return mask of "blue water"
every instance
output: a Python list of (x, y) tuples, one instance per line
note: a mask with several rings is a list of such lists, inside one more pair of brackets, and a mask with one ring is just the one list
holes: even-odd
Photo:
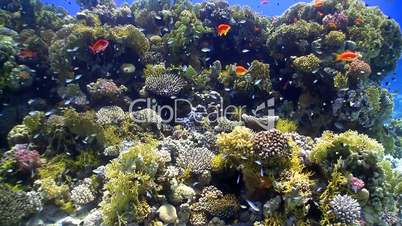
[[(259, 0), (229, 0), (229, 4), (246, 5), (263, 15), (272, 16), (276, 16), (281, 14), (290, 6), (301, 1), (297, 0), (267, 0), (270, 2), (265, 5), (261, 5)], [(402, 118), (402, 60), (400, 60), (395, 71), (383, 80), (383, 86), (387, 88), (390, 92), (395, 93), (395, 108), (394, 117)], [(400, 24), (402, 24), (402, 15), (401, 11), (402, 7), (402, 0), (365, 0), (366, 4), (373, 6), (378, 6), (387, 15), (393, 18)], [(44, 3), (53, 4), (66, 10), (73, 15), (79, 11), (79, 7), (74, 0), (43, 0)], [(120, 0), (116, 0), (116, 4), (119, 5), (126, 3), (130, 4), (134, 1)], [(202, 2), (201, 0), (197, 0), (193, 2)]]

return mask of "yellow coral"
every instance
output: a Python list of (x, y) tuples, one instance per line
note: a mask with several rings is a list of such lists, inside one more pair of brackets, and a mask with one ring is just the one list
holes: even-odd
[(232, 132), (228, 133), (222, 133), (218, 135), (217, 140), (217, 144), (221, 153), (226, 155), (235, 159), (239, 159), (243, 158), (252, 154), (253, 146), (252, 140), (253, 132), (249, 129), (245, 127), (241, 126), (236, 126)]
[(276, 123), (276, 127), (275, 128), (284, 133), (291, 132), (295, 132), (297, 130), (298, 126), (296, 122), (292, 120), (286, 119), (279, 118)]
[(216, 171), (220, 171), (221, 170), (225, 167), (226, 161), (226, 160), (223, 154), (218, 154), (216, 155), (212, 158), (211, 163), (212, 170)]

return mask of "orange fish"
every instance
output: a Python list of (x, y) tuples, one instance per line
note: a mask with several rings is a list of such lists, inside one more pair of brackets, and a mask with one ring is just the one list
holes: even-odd
[(90, 51), (91, 51), (94, 55), (99, 53), (105, 51), (109, 45), (109, 41), (104, 39), (98, 39), (96, 42), (90, 45), (89, 46)]
[(230, 31), (231, 27), (229, 24), (219, 24), (217, 28), (218, 36), (226, 36), (229, 31)]
[(245, 67), (239, 65), (235, 67), (235, 71), (237, 76), (241, 76), (245, 75), (248, 71)]
[(19, 57), (24, 59), (27, 58), (35, 58), (37, 57), (37, 53), (36, 52), (29, 49), (21, 49), (19, 53), (18, 54)]
[(314, 3), (314, 7), (317, 8), (322, 8), (324, 4), (324, 0), (315, 0)]
[(361, 58), (361, 54), (357, 52), (347, 51), (344, 52), (339, 54), (337, 54), (336, 59), (336, 61), (345, 61), (350, 62), (355, 60), (359, 58), (360, 56)]

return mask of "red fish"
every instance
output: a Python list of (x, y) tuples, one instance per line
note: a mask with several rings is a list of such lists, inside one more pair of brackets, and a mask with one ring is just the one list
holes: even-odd
[(269, 3), (269, 0), (260, 0), (260, 4), (263, 5), (265, 5)]
[(94, 55), (99, 53), (105, 51), (109, 45), (109, 41), (105, 39), (98, 39), (96, 42), (90, 45), (89, 46), (90, 51), (94, 54)]
[(37, 57), (37, 53), (36, 52), (29, 49), (21, 49), (19, 53), (18, 54), (19, 57), (24, 59), (29, 58), (31, 58), (32, 59)]
[(231, 27), (229, 24), (219, 24), (217, 28), (218, 36), (226, 36), (229, 31), (230, 31)]
[(245, 67), (239, 65), (235, 67), (235, 72), (237, 76), (241, 76), (245, 75), (248, 71)]
[(346, 51), (344, 52), (343, 52), (339, 54), (337, 54), (336, 59), (336, 61), (345, 61), (350, 62), (355, 60), (359, 58), (360, 56), (361, 58), (361, 54), (357, 52), (350, 51)]
[(314, 3), (314, 7), (317, 8), (322, 8), (324, 4), (324, 0), (315, 0)]

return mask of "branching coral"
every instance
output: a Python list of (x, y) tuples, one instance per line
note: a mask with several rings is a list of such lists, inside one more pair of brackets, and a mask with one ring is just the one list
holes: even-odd
[(223, 133), (218, 136), (217, 141), (217, 145), (219, 149), (219, 152), (224, 154), (230, 157), (238, 160), (245, 157), (252, 155), (253, 148), (253, 144), (252, 140), (253, 134), (251, 130), (247, 128), (243, 127), (236, 127), (232, 132), (228, 133)]
[(311, 159), (322, 166), (327, 172), (331, 170), (340, 158), (345, 162), (345, 167), (353, 173), (353, 175), (360, 176), (368, 176), (366, 172), (372, 172), (376, 167), (378, 161), (381, 160), (384, 154), (384, 147), (376, 141), (363, 134), (360, 134), (354, 131), (349, 131), (339, 134), (335, 134), (326, 130), (318, 141), (311, 153)]
[(187, 83), (184, 79), (179, 76), (171, 74), (161, 74), (163, 75), (151, 76), (146, 77), (145, 84), (145, 88), (150, 92), (160, 96), (169, 96), (167, 97), (173, 96), (179, 94), (181, 90), (185, 87)]
[(194, 173), (202, 173), (203, 171), (210, 170), (211, 168), (211, 161), (214, 156), (212, 152), (206, 148), (193, 148), (191, 149), (186, 150), (180, 149), (178, 151), (178, 156), (176, 160), (178, 166), (179, 166), (184, 169), (187, 169)]
[(114, 225), (119, 222), (127, 222), (129, 214), (137, 222), (143, 221), (151, 211), (149, 205), (146, 201), (146, 191), (153, 190), (154, 177), (158, 168), (158, 164), (156, 156), (153, 151), (157, 147), (157, 143), (155, 140), (151, 140), (146, 143), (141, 143), (132, 148), (127, 152), (120, 155), (120, 157), (112, 161), (106, 168), (106, 174), (107, 182), (105, 185), (105, 189), (109, 192), (103, 199), (101, 206), (104, 223), (107, 225)]

